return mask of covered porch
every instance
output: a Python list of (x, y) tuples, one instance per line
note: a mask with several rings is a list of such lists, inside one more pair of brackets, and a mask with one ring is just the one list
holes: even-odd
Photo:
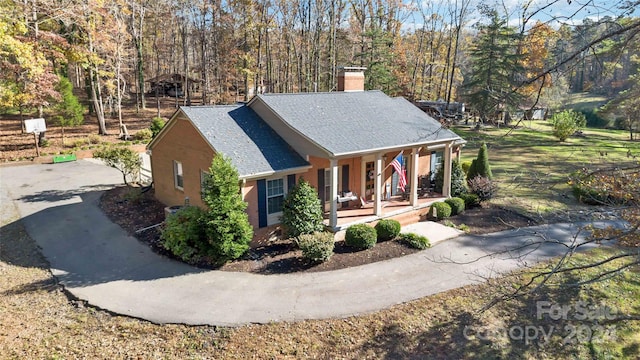
[[(358, 157), (329, 159), (318, 173), (318, 187), (325, 211), (325, 224), (336, 232), (355, 223), (364, 223), (428, 208), (433, 203), (450, 197), (451, 169), (454, 145), (452, 141), (445, 141), (416, 147), (389, 149), (375, 153), (364, 154)], [(435, 194), (431, 189), (424, 191), (424, 179), (433, 175), (435, 160), (432, 155), (436, 150), (442, 154), (444, 179), (441, 193)], [(398, 174), (399, 170), (405, 174), (403, 179), (406, 184), (404, 192), (400, 192), (401, 185)], [(402, 165), (395, 164), (391, 166), (395, 159), (401, 159)], [(457, 153), (459, 147), (454, 149)], [(343, 189), (349, 189), (346, 193)]]
[[(332, 227), (333, 231), (338, 231), (343, 230), (352, 225), (363, 223), (370, 223), (385, 218), (393, 218), (405, 225), (419, 221), (422, 216), (427, 213), (428, 209), (434, 202), (443, 201), (446, 199), (442, 194), (432, 193), (427, 196), (418, 198), (416, 205), (412, 205), (409, 200), (405, 199), (401, 196), (396, 196), (389, 199), (381, 201), (381, 213), (378, 215), (374, 214), (374, 203), (368, 203), (363, 206), (359, 205), (355, 205), (348, 207), (337, 209), (337, 225)], [(330, 213), (325, 211), (325, 225), (330, 226)]]

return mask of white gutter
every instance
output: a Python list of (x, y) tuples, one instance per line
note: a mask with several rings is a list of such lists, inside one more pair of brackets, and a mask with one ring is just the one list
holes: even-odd
[(400, 146), (387, 147), (370, 149), (354, 152), (342, 153), (334, 154), (334, 158), (351, 156), (364, 155), (372, 154), (382, 152), (398, 151), (407, 148), (422, 146), (430, 147), (435, 146), (444, 145), (448, 143), (452, 143), (457, 144), (458, 140), (465, 141), (459, 137), (458, 138), (454, 138), (426, 143), (422, 142), (418, 143), (405, 144)]
[(312, 168), (311, 164), (299, 167), (293, 168), (289, 168), (285, 170), (279, 171), (268, 171), (252, 174), (238, 176), (240, 180), (250, 180), (269, 177), (275, 175), (279, 175), (284, 176), (292, 174), (300, 173), (301, 172), (306, 172)]

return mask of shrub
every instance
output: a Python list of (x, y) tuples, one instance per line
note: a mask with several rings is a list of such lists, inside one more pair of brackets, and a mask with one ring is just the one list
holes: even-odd
[(149, 129), (150, 130), (152, 134), (152, 138), (155, 138), (165, 125), (165, 121), (163, 118), (159, 117), (154, 117), (151, 122)]
[(135, 140), (147, 141), (151, 139), (153, 137), (152, 130), (148, 129), (142, 129), (137, 132), (133, 136)]
[(570, 110), (566, 110), (559, 113), (554, 114), (551, 120), (553, 128), (553, 135), (558, 138), (561, 142), (565, 141), (569, 136), (573, 134), (578, 130), (585, 127), (586, 123), (586, 119), (584, 114)]
[(435, 217), (439, 220), (441, 220), (447, 218), (451, 216), (452, 209), (451, 209), (450, 205), (444, 202), (437, 202), (433, 204), (432, 203), (429, 213), (433, 215), (434, 213), (434, 208), (435, 210)]
[(296, 185), (289, 191), (283, 202), (283, 208), (282, 223), (288, 235), (292, 237), (297, 237), (302, 234), (311, 234), (315, 232), (322, 231), (324, 227), (323, 222), (323, 216), (321, 204), (316, 189), (303, 179), (300, 179)]
[(190, 206), (182, 209), (168, 217), (164, 228), (161, 234), (162, 245), (173, 254), (185, 261), (190, 262), (206, 245), (204, 231), (202, 220), (204, 212), (199, 208), (194, 206)]
[(431, 247), (430, 241), (424, 236), (413, 233), (404, 233), (400, 235), (400, 241), (401, 241), (414, 248), (420, 249), (422, 250)]
[(602, 116), (601, 115), (599, 109), (593, 110), (580, 110), (580, 112), (585, 118), (585, 126), (593, 128), (606, 128), (610, 125), (610, 121)]
[(483, 143), (478, 152), (477, 158), (473, 160), (468, 171), (467, 176), (468, 181), (478, 176), (488, 177), (486, 178), (492, 179), (493, 177), (491, 169), (488, 158), (488, 150), (486, 144), (487, 143)]
[(205, 227), (206, 238), (209, 246), (206, 250), (206, 254), (219, 263), (238, 258), (246, 252), (253, 237), (253, 229), (250, 225), (246, 211), (247, 203), (243, 201), (240, 189), (238, 172), (229, 159), (220, 154), (216, 154), (209, 170), (209, 174), (205, 177), (202, 189), (203, 199), (208, 209), (204, 215), (203, 223)]
[(139, 204), (144, 198), (144, 193), (142, 192), (142, 188), (136, 187), (132, 187), (128, 189), (124, 196), (124, 199), (128, 202), (134, 203), (138, 203)]
[(632, 129), (636, 129), (634, 127), (636, 121), (633, 117), (616, 117), (614, 123), (614, 129), (622, 130), (626, 130), (628, 131)]
[[(460, 165), (457, 159), (452, 160), (451, 183), (451, 195), (454, 196), (459, 196), (459, 195), (467, 192), (465, 181), (466, 176), (464, 171)], [(444, 158), (438, 167), (435, 177), (435, 191), (441, 193), (443, 189), (444, 179)]]
[(375, 228), (369, 226), (365, 224), (357, 224), (350, 227), (346, 230), (345, 239), (345, 245), (359, 249), (366, 249), (374, 247), (377, 241), (377, 234)]
[(312, 234), (303, 234), (298, 237), (296, 241), (301, 250), (304, 257), (315, 262), (323, 262), (328, 260), (333, 255), (334, 245), (334, 234), (327, 232), (316, 232)]
[(486, 177), (476, 176), (475, 178), (471, 179), (469, 183), (469, 187), (471, 192), (477, 195), (480, 201), (485, 201), (491, 199), (496, 194), (497, 190), (497, 184), (493, 181)]
[(459, 196), (459, 197), (463, 199), (465, 203), (465, 208), (467, 209), (478, 206), (480, 204), (480, 200), (477, 194), (473, 193), (466, 193), (468, 194), (463, 194)]
[(105, 162), (109, 166), (115, 168), (122, 173), (125, 185), (129, 184), (128, 179), (135, 180), (137, 179), (141, 165), (141, 160), (138, 153), (126, 147), (104, 147), (93, 152), (93, 157), (100, 159)]
[(467, 175), (469, 170), (471, 166), (472, 161), (465, 161), (461, 163), (461, 167), (465, 174), (466, 175)]
[(77, 140), (76, 140), (72, 143), (72, 147), (75, 148), (81, 148), (81, 147), (89, 144), (88, 141), (88, 139), (79, 139)]
[(469, 226), (463, 223), (464, 224), (461, 224), (456, 227), (457, 229), (469, 234), (470, 230)]
[(465, 201), (462, 199), (458, 197), (454, 197), (445, 200), (445, 203), (449, 204), (450, 208), (451, 206), (452, 215), (456, 215), (461, 213), (464, 212), (465, 208)]
[(401, 230), (401, 226), (399, 222), (395, 220), (391, 219), (382, 219), (376, 224), (375, 228), (377, 235), (377, 241), (383, 241), (390, 240), (398, 236)]
[(90, 134), (87, 140), (89, 144), (99, 144), (103, 141), (102, 140), (100, 136), (95, 134)]

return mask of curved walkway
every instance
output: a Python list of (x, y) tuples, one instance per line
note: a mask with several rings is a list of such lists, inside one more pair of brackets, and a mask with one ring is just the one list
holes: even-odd
[[(202, 270), (159, 256), (108, 220), (96, 205), (103, 190), (121, 182), (121, 173), (89, 159), (71, 163), (21, 166), (0, 168), (1, 191), (0, 198), (4, 208), (13, 202), (29, 235), (35, 240), (50, 263), (52, 272), (70, 293), (94, 306), (117, 313), (144, 319), (157, 323), (175, 323), (235, 326), (250, 323), (343, 317), (374, 311), (450, 289), (481, 281), (483, 277), (517, 268), (525, 259), (529, 263), (546, 259), (561, 254), (564, 248), (557, 245), (544, 245), (526, 253), (511, 252), (478, 260), (481, 256), (515, 247), (542, 235), (569, 242), (574, 234), (574, 225), (556, 224), (479, 236), (461, 236), (440, 243), (430, 249), (399, 258), (352, 268), (328, 272), (276, 275), (268, 275)], [(437, 231), (437, 227), (427, 227), (431, 239)]]

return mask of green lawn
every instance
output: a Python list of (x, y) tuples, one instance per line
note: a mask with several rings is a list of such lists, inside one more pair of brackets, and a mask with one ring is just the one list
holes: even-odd
[(572, 93), (564, 107), (578, 111), (584, 111), (589, 112), (594, 110), (607, 103), (608, 99), (606, 97), (594, 95), (589, 93), (577, 93), (573, 95)]
[(620, 165), (634, 161), (633, 156), (640, 159), (640, 141), (628, 141), (628, 135), (624, 130), (584, 129), (582, 137), (571, 136), (566, 142), (559, 142), (551, 133), (551, 125), (545, 121), (527, 121), (518, 129), (488, 127), (478, 131), (468, 127), (457, 127), (452, 130), (468, 141), (462, 152), (461, 161), (470, 161), (475, 158), (482, 142), (486, 142), (489, 150), (489, 158), (493, 173), (500, 186), (498, 197), (494, 201), (501, 204), (510, 204), (530, 212), (546, 212), (550, 210), (560, 210), (576, 204), (567, 185), (568, 176), (572, 171), (587, 166), (602, 166), (614, 164)]

